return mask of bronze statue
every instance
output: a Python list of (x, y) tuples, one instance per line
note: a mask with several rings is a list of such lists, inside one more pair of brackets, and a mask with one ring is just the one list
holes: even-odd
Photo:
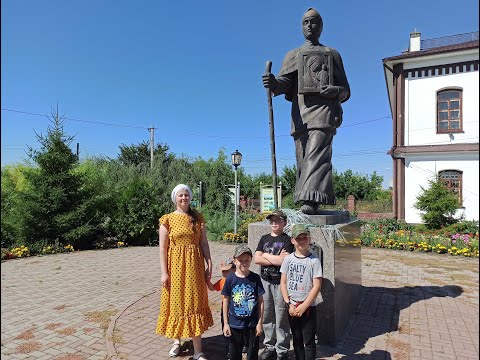
[(262, 76), (264, 87), (269, 88), (275, 96), (284, 94), (287, 101), (292, 102), (291, 113), (292, 120), (291, 133), (295, 141), (297, 165), (296, 184), (294, 196), (295, 203), (302, 202), (301, 211), (306, 214), (318, 214), (318, 208), (320, 204), (335, 204), (335, 196), (332, 178), (332, 142), (337, 129), (342, 123), (342, 111), (341, 103), (347, 101), (350, 96), (350, 89), (340, 55), (337, 50), (323, 45), (318, 42), (323, 28), (323, 21), (319, 13), (314, 8), (309, 8), (305, 13), (302, 19), (303, 34), (306, 40), (304, 45), (287, 53), (277, 77), (270, 73)]

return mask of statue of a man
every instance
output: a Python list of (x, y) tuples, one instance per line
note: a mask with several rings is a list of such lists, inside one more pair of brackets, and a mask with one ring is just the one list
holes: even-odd
[(320, 44), (319, 40), (323, 27), (323, 21), (319, 13), (314, 8), (309, 8), (305, 13), (302, 20), (303, 33), (306, 40), (304, 45), (287, 53), (277, 77), (272, 74), (266, 74), (262, 76), (264, 87), (269, 88), (275, 96), (284, 94), (286, 99), (292, 102), (291, 113), (292, 120), (291, 133), (295, 141), (297, 165), (296, 184), (294, 196), (295, 203), (302, 202), (301, 211), (306, 214), (317, 214), (319, 204), (335, 204), (335, 196), (332, 178), (332, 142), (337, 128), (341, 125), (343, 112), (340, 104), (350, 98), (350, 89), (340, 55), (337, 50)]

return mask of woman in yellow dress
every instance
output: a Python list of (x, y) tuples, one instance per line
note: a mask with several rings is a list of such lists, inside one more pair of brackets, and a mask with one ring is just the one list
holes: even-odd
[(202, 351), (201, 334), (213, 325), (212, 314), (208, 304), (207, 284), (210, 280), (212, 275), (212, 262), (208, 242), (206, 236), (206, 228), (203, 216), (198, 212), (190, 207), (192, 192), (188, 185), (180, 184), (173, 189), (171, 197), (177, 208), (174, 212), (164, 215), (160, 219), (159, 241), (162, 289), (159, 315), (156, 329), (156, 333), (175, 340), (169, 355), (174, 358), (180, 354), (181, 338), (192, 338), (194, 350), (194, 360), (207, 360)]

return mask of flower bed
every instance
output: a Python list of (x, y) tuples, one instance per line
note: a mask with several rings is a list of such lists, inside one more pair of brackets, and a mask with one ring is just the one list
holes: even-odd
[(360, 238), (362, 245), (380, 248), (424, 252), (435, 252), (439, 254), (449, 254), (453, 256), (475, 257), (479, 257), (479, 244), (478, 223), (474, 222), (462, 222), (440, 230), (435, 231), (427, 230), (422, 226), (415, 227), (400, 223), (393, 219), (382, 219), (364, 223), (361, 238)]
[(23, 258), (28, 257), (34, 255), (45, 255), (58, 253), (69, 252), (73, 252), (74, 250), (73, 246), (69, 244), (62, 247), (57, 244), (55, 245), (43, 246), (40, 250), (34, 251), (28, 247), (24, 245), (18, 246), (10, 249), (6, 249), (2, 248), (1, 255), (1, 260), (5, 260), (19, 258)]

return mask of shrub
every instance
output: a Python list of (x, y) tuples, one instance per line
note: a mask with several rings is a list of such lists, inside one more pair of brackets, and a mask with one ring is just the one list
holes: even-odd
[(421, 216), (423, 221), (429, 229), (438, 229), (456, 222), (454, 215), (459, 205), (457, 195), (453, 193), (439, 180), (432, 181), (429, 181), (429, 188), (425, 189), (421, 186), (422, 192), (418, 197), (414, 207), (424, 212)]
[(228, 215), (224, 213), (213, 213), (206, 212), (204, 215), (206, 220), (207, 230), (207, 236), (208, 240), (214, 241), (218, 241), (222, 240), (225, 233), (233, 233), (233, 215)]
[(266, 216), (266, 215), (262, 214), (258, 214), (242, 213), (241, 218), (241, 223), (238, 229), (238, 233), (240, 237), (243, 242), (247, 242), (248, 240), (248, 226), (250, 223), (257, 222), (261, 222), (265, 220)]
[(112, 227), (118, 240), (130, 245), (149, 245), (159, 238), (155, 229), (158, 227), (158, 202), (152, 194), (155, 194), (154, 186), (144, 177), (136, 175), (132, 177), (128, 183), (118, 190), (118, 194), (116, 207), (117, 211), (116, 217), (112, 221)]

